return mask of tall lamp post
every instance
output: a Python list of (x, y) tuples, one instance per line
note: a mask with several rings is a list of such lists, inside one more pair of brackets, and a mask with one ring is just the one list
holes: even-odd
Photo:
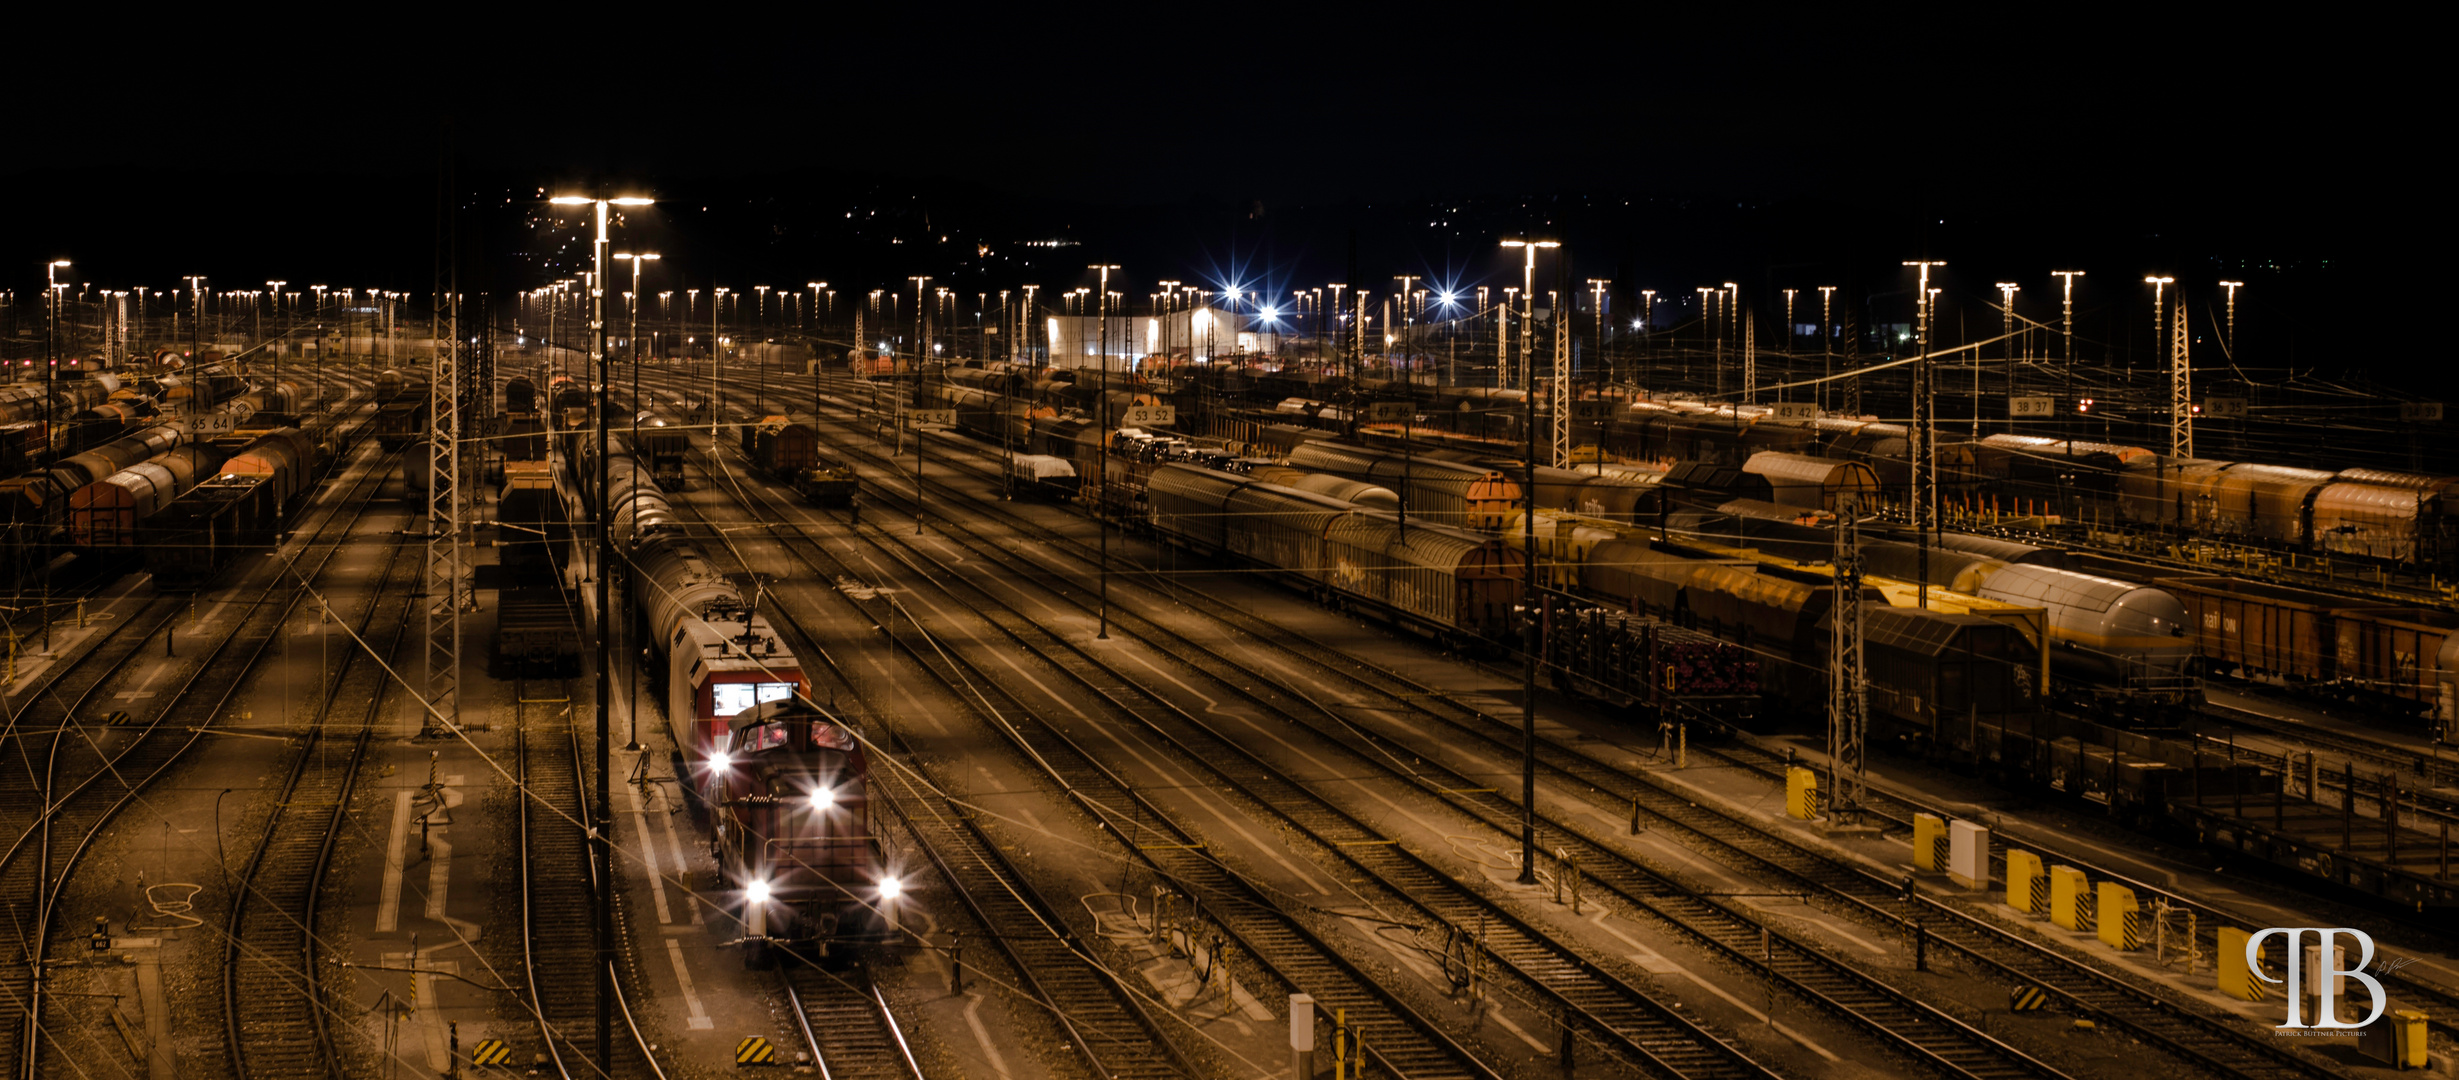
[(597, 385), (596, 433), (597, 457), (596, 665), (596, 783), (592, 824), (597, 833), (592, 849), (597, 887), (594, 908), (597, 954), (593, 964), (597, 985), (596, 1050), (598, 1061), (611, 1061), (614, 934), (611, 879), (611, 640), (609, 636), (612, 562), (608, 411), (611, 405), (603, 312), (609, 205), (640, 206), (651, 204), (651, 199), (632, 197), (610, 199), (564, 196), (550, 200), (558, 205), (594, 205), (595, 229), (591, 291), (592, 368)]
[[(2014, 295), (2020, 290), (2020, 285), (2012, 282), (1996, 282), (1995, 287), (2002, 293), (2002, 316), (2003, 356), (2005, 367), (2005, 388), (2010, 397), (2014, 394), (2016, 365), (2014, 331), (2015, 315), (2013, 308)], [(1977, 441), (1979, 437), (1979, 398), (1981, 392), (1978, 355), (1974, 357), (1975, 368), (1975, 405), (1972, 426), (1972, 437)]]
[[(69, 259), (57, 259), (46, 263), (46, 298), (51, 309), (46, 328), (45, 413), (44, 439), (47, 462), (57, 461), (59, 444), (57, 440), (58, 421), (54, 413), (56, 406), (56, 379), (58, 364), (58, 328), (67, 284), (56, 281), (56, 270), (72, 265)], [(42, 604), (44, 633), (44, 648), (47, 653), (52, 646), (50, 610), (49, 538), (47, 530), (37, 534), (42, 537), (39, 565), (45, 568), (39, 575), (43, 580)]]
[(1935, 511), (1935, 421), (1930, 372), (1929, 347), (1933, 294), (1928, 285), (1931, 268), (1945, 265), (1944, 261), (1907, 261), (1902, 265), (1918, 267), (1916, 347), (1913, 400), (1913, 440), (1911, 450), (1911, 478), (1912, 518), (1917, 534), (1919, 572), (1917, 576), (1918, 607), (1927, 610), (1929, 531)]
[(1116, 264), (1093, 264), (1087, 268), (1099, 272), (1099, 295), (1096, 312), (1100, 358), (1103, 373), (1102, 390), (1102, 426), (1096, 449), (1096, 483), (1093, 508), (1100, 526), (1100, 591), (1098, 640), (1107, 640), (1107, 596), (1109, 580), (1108, 544), (1109, 522), (1101, 504), (1106, 492), (1106, 465), (1111, 431), (1108, 334), (1109, 326), (1107, 315), (1110, 293), (1108, 285), (1112, 272), (1122, 268)]
[(712, 287), (712, 314), (710, 342), (709, 346), (711, 367), (710, 378), (710, 395), (706, 403), (711, 429), (711, 455), (717, 453), (719, 445), (719, 431), (718, 408), (719, 386), (718, 367), (722, 357), (721, 318), (724, 298), (731, 290), (725, 287)]
[(2143, 282), (2155, 285), (2154, 313), (2155, 317), (2154, 352), (2155, 357), (2159, 356), (2161, 351), (2166, 348), (2166, 314), (2163, 301), (2167, 284), (2174, 283), (2175, 278), (2167, 276), (2146, 276)]
[[(1537, 588), (1534, 509), (1536, 436), (1535, 399), (1529, 342), (1534, 339), (1528, 327), (1533, 318), (1533, 275), (1537, 249), (1559, 247), (1559, 241), (1503, 240), (1501, 246), (1525, 249), (1523, 301), (1529, 305), (1523, 312), (1521, 340), (1525, 445), (1523, 488), (1524, 510), (1523, 579), (1525, 592), (1533, 598)], [(1523, 713), (1522, 782), (1523, 807), (1521, 861), (1518, 884), (1536, 884), (1534, 808), (1535, 804), (1536, 697), (1539, 646), (1536, 620), (1531, 619), (1524, 630), (1522, 646), (1525, 654)], [(1556, 313), (1558, 333), (1560, 326), (1560, 312)], [(1560, 401), (1552, 407), (1566, 407)]]
[(2230, 360), (2234, 362), (2234, 301), (2236, 290), (2243, 287), (2244, 283), (2237, 281), (2220, 281), (2219, 284), (2226, 289), (2226, 335), (2225, 342)]

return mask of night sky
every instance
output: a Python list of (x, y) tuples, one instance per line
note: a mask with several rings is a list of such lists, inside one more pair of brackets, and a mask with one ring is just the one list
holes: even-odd
[[(2422, 276), (2448, 203), (2425, 169), (2443, 128), (2402, 34), (2389, 28), (2281, 23), (2245, 13), (2151, 24), (2138, 9), (1954, 9), (1884, 24), (1853, 8), (1786, 14), (1733, 9), (1688, 16), (1501, 8), (1379, 9), (1367, 16), (1259, 9), (977, 12), (889, 8), (896, 15), (676, 9), (649, 20), (625, 11), (539, 22), (470, 15), (430, 22), (243, 12), (81, 31), (76, 45), (13, 58), (18, 96), (0, 183), (14, 220), (0, 237), (0, 283), (30, 293), (44, 258), (70, 256), (88, 279), (158, 287), (200, 270), (237, 289), (274, 277), (426, 290), (436, 268), (439, 182), (449, 161), (466, 285), (504, 293), (572, 273), (577, 222), (540, 214), (539, 191), (648, 192), (662, 199), (621, 241), (666, 251), (667, 286), (833, 283), (859, 291), (925, 272), (968, 292), (1033, 282), (1072, 288), (1089, 262), (1125, 263), (1133, 296), (1161, 277), (1282, 288), (1411, 272), (1466, 285), (1518, 276), (1492, 241), (1526, 231), (1572, 242), (1572, 274), (1689, 296), (1691, 286), (1735, 280), (1759, 297), (1824, 283), (1910, 299), (1901, 259), (1946, 258), (1946, 286), (1977, 304), (1993, 280), (2019, 280), (2050, 315), (2051, 270), (2083, 266), (2094, 310), (2140, 306), (2143, 274), (2176, 273), (2198, 303), (2223, 276), (2248, 281), (2242, 334), (2250, 363), (2358, 371), (2417, 388), (2436, 372), (2390, 356), (2419, 344), (2396, 315), (2431, 299)], [(1036, 237), (1079, 241), (1024, 266)]]

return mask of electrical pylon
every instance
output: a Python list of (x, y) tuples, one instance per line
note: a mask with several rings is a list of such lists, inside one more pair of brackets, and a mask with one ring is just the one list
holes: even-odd
[(1857, 527), (1858, 501), (1849, 495), (1838, 500), (1833, 559), (1835, 595), (1831, 618), (1830, 683), (1828, 749), (1830, 761), (1829, 818), (1838, 824), (1852, 823), (1866, 795), (1866, 676), (1861, 564)]
[(2177, 304), (2170, 334), (2171, 410), (2170, 455), (2177, 458), (2191, 458), (2193, 454), (2193, 413), (2187, 308), (2182, 298)]

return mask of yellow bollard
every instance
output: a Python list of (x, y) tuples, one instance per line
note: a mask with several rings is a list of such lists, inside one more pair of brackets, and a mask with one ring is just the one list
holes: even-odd
[(2424, 1068), (2429, 1065), (2427, 1031), (2428, 1013), (2414, 1010), (2395, 1010), (2390, 1014), (2393, 1018), (2394, 1063), (2399, 1069)]
[(1788, 769), (1786, 811), (1789, 817), (1798, 820), (1811, 820), (1819, 816), (1818, 797), (1818, 782), (1816, 773), (1807, 767), (1793, 766)]
[(1945, 863), (1944, 857), (1947, 841), (1946, 820), (1937, 815), (1928, 813), (1915, 813), (1914, 818), (1913, 854), (1916, 870), (1933, 873), (1944, 871)]
[(2141, 948), (2143, 941), (2141, 910), (2133, 889), (2112, 882), (2100, 882), (2098, 886), (2097, 935), (2102, 942), (2119, 951), (2133, 951)]
[(2050, 871), (2051, 892), (2050, 901), (2050, 916), (2054, 925), (2072, 931), (2087, 932), (2091, 929), (2090, 916), (2091, 912), (2086, 896), (2089, 886), (2087, 875), (2080, 869), (2064, 866), (2053, 866)]
[(2041, 859), (2035, 853), (2011, 848), (2007, 851), (2006, 862), (2007, 870), (2006, 905), (2021, 913), (2037, 915), (2045, 905), (2045, 896), (2036, 892), (2044, 877)]
[(2244, 1001), (2262, 1001), (2268, 996), (2264, 981), (2256, 976), (2246, 957), (2246, 946), (2251, 936), (2244, 930), (2223, 926), (2217, 930), (2218, 947), (2215, 962), (2218, 989), (2225, 995)]

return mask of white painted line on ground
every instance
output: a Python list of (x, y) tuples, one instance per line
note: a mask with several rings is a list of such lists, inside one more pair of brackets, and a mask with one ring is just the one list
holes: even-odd
[[(673, 822), (674, 813), (660, 813), (678, 875), (685, 873), (689, 866)], [(703, 904), (698, 897), (687, 890), (685, 905), (690, 914), (692, 923), (695, 927), (704, 925)]]
[(397, 930), (406, 856), (406, 845), (413, 791), (405, 788), (396, 792), (396, 806), (388, 845), (376, 922), (376, 931), (381, 933)]
[(1682, 969), (1680, 973), (1697, 985), (1721, 998), (1730, 1004), (1831, 1062), (1841, 1060), (1838, 1056), (1821, 1045), (1784, 1024), (1772, 1022), (1768, 1014), (1749, 1005), (1722, 988), (1704, 979), (1687, 969)]
[(1541, 1053), (1556, 1049), (1537, 1039), (1507, 1016), (1499, 1003), (1492, 1003), (1488, 1015), (1496, 1023)]
[(968, 1000), (964, 1012), (965, 1020), (982, 1049), (988, 1064), (997, 1075), (1004, 1078), (1014, 1076), (978, 1015), (978, 1010), (983, 1000), (982, 995), (976, 992), (969, 991), (964, 995)]
[(1589, 920), (1601, 930), (1622, 941), (1631, 948), (1630, 958), (1644, 970), (1654, 974), (1668, 974), (1680, 971), (1679, 965), (1607, 922), (1608, 913), (1601, 910)]
[(688, 970), (684, 953), (679, 941), (669, 938), (665, 943), (682, 994), (686, 1002), (689, 1016), (688, 1027), (693, 1030), (713, 1030), (713, 1021), (705, 1011)]
[(644, 867), (650, 884), (658, 922), (662, 925), (672, 922), (671, 910), (661, 873), (653, 835), (648, 826), (639, 785), (626, 783), (626, 788), (639, 842)]

